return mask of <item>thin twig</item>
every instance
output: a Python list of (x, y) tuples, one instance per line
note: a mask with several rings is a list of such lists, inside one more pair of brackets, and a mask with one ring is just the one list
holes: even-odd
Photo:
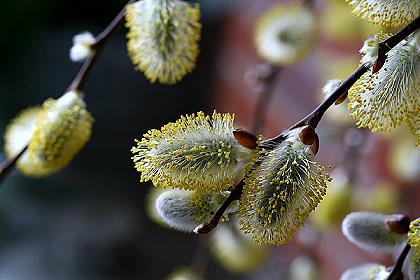
[[(103, 49), (103, 48), (118, 28), (122, 23), (124, 19), (126, 5), (119, 13), (111, 22), (100, 34), (96, 36), (95, 42), (91, 47), (93, 51), (93, 55), (87, 58), (84, 62), (82, 66), (74, 79), (70, 85), (68, 90), (82, 91), (86, 83), (87, 78)], [(135, 1), (134, 0), (130, 0), (127, 5)]]
[[(92, 56), (88, 57), (84, 62), (82, 66), (69, 86), (68, 91), (74, 90), (75, 91), (82, 91), (86, 83), (88, 76), (96, 62), (103, 49), (103, 48), (118, 28), (122, 23), (124, 19), (126, 5), (119, 13), (103, 31), (95, 38), (95, 42), (92, 46), (93, 52)], [(18, 160), (24, 153), (27, 149), (29, 145), (26, 145), (21, 152), (20, 152), (14, 157), (1, 163), (0, 166), (0, 184), (13, 168)], [(135, 0), (129, 0), (127, 5), (131, 3), (135, 2)]]
[(404, 279), (402, 272), (402, 268), (405, 260), (411, 248), (410, 244), (407, 243), (406, 245), (399, 256), (390, 274), (387, 279), (388, 280), (400, 280)]
[[(327, 109), (331, 107), (335, 102), (339, 98), (350, 89), (353, 84), (367, 71), (370, 69), (371, 65), (367, 63), (361, 66), (345, 80), (340, 85), (334, 92), (309, 114), (301, 120), (275, 137), (264, 141), (261, 145), (265, 147), (270, 147), (272, 143), (281, 143), (286, 139), (287, 135), (292, 129), (301, 127), (306, 125), (310, 125), (315, 129)], [(236, 186), (235, 186), (231, 194), (221, 206), (208, 223), (204, 223), (197, 226), (194, 232), (206, 234), (215, 228), (225, 211), (234, 200), (239, 199), (242, 193), (244, 182), (242, 181)], [(420, 27), (420, 16), (413, 21), (394, 35), (379, 44), (381, 48), (387, 47), (384, 51), (385, 54), (413, 32)]]
[(24, 153), (27, 150), (28, 146), (25, 146), (17, 155), (10, 159), (8, 159), (4, 161), (0, 164), (0, 184), (10, 172), (12, 170), (16, 163), (19, 159)]
[[(351, 87), (363, 74), (369, 70), (371, 66), (368, 62), (362, 65), (345, 80), (341, 83), (339, 87), (326, 99), (316, 108), (309, 114), (301, 120), (292, 126), (287, 130), (275, 137), (267, 140), (264, 142), (272, 142), (276, 143), (284, 141), (284, 134), (292, 129), (300, 127), (307, 125), (310, 125), (314, 128), (316, 128), (322, 117), (328, 108), (330, 108), (335, 102), (340, 97), (351, 88)], [(394, 35), (379, 44), (380, 48), (384, 54), (388, 53), (390, 49), (391, 49), (417, 29), (420, 27), (420, 16), (413, 21)]]
[(199, 225), (195, 228), (193, 232), (195, 233), (206, 234), (213, 230), (218, 224), (224, 213), (233, 201), (238, 200), (242, 194), (244, 183), (242, 180), (238, 185), (236, 185), (227, 198), (212, 217), (210, 221)]

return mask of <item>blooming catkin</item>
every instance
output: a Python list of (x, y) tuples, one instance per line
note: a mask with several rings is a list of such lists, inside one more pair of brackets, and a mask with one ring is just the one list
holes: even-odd
[(28, 160), (31, 165), (31, 169), (28, 175), (39, 176), (43, 176), (48, 175), (61, 169), (66, 166), (90, 138), (93, 119), (90, 114), (85, 108), (85, 103), (82, 98), (80, 92), (70, 91), (65, 94), (57, 100), (51, 99), (45, 101), (35, 123), (35, 127), (27, 152)]
[(361, 18), (375, 24), (380, 24), (384, 26), (396, 27), (405, 25), (420, 15), (420, 1), (416, 0), (345, 0), (354, 8), (352, 12), (354, 16)]
[(85, 33), (78, 34), (73, 37), (73, 45), (70, 50), (70, 59), (74, 62), (78, 62), (82, 61), (91, 56), (95, 53), (92, 47), (93, 45), (96, 41), (95, 37), (89, 32), (83, 32)]
[(411, 252), (409, 258), (408, 272), (410, 280), (416, 280), (420, 279), (420, 247), (415, 247), (411, 249)]
[(415, 247), (420, 249), (420, 218), (417, 218), (417, 219), (411, 222), (409, 227), (410, 229), (408, 233), (409, 243), (412, 247)]
[[(172, 189), (163, 192), (156, 200), (156, 209), (161, 218), (171, 227), (181, 231), (192, 232), (196, 226), (209, 220), (215, 212), (225, 200), (227, 194), (225, 195), (221, 193), (200, 192), (176, 189)], [(236, 209), (234, 203), (225, 214), (224, 218), (227, 219), (227, 215)]]
[(398, 126), (403, 122), (411, 119), (413, 115), (418, 115), (420, 108), (420, 53), (419, 49), (416, 45), (415, 36), (401, 42), (395, 47), (389, 51), (386, 61), (382, 68), (377, 72), (373, 74), (369, 71), (362, 76), (350, 89), (348, 94), (349, 102), (348, 106), (352, 117), (356, 120), (359, 127), (365, 127), (370, 128), (373, 132), (380, 131), (388, 131)]
[(410, 131), (414, 137), (416, 146), (420, 146), (420, 106), (417, 106), (419, 107), (412, 112), (407, 115), (407, 125)]
[(143, 71), (148, 79), (152, 82), (158, 81), (165, 84), (173, 84), (177, 82), (185, 75), (193, 70), (199, 51), (198, 43), (200, 38), (201, 25), (199, 21), (200, 19), (200, 12), (198, 4), (192, 4), (179, 0), (142, 0), (128, 5), (126, 9), (126, 26), (130, 29), (127, 35), (128, 39), (128, 54), (138, 70)]
[(213, 191), (223, 191), (239, 182), (252, 163), (253, 159), (258, 153), (254, 150), (248, 149), (239, 144), (233, 135), (233, 114), (221, 114), (214, 112), (212, 116), (207, 116), (202, 112), (195, 114), (183, 116), (175, 122), (167, 124), (159, 130), (154, 129), (143, 135), (142, 141), (136, 140), (137, 145), (130, 150), (134, 154), (132, 158), (135, 164), (135, 168), (141, 173), (141, 182), (150, 181), (156, 186), (194, 190)]
[(310, 146), (305, 146), (295, 135), (269, 151), (262, 151), (261, 160), (245, 179), (245, 184), (240, 203), (240, 212), (242, 228), (246, 233), (251, 233), (255, 242), (274, 245), (285, 243), (293, 237), (298, 227), (303, 224), (325, 194), (326, 190), (326, 184), (330, 176), (322, 172), (324, 168), (314, 161)]
[(315, 26), (312, 13), (303, 7), (295, 5), (289, 5), (279, 4), (272, 8), (261, 17), (256, 24), (255, 35), (255, 44), (259, 55), (270, 63), (281, 66), (295, 63), (302, 59), (313, 47), (315, 39)]
[(370, 212), (353, 212), (346, 216), (342, 223), (342, 230), (345, 237), (354, 244), (363, 249), (369, 251), (392, 252), (397, 247), (403, 243), (406, 238), (405, 235), (392, 232), (387, 225), (387, 221), (391, 216)]

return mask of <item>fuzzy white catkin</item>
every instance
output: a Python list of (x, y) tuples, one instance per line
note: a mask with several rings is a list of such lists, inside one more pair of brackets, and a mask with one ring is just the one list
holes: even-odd
[(78, 34), (73, 37), (73, 45), (70, 50), (70, 59), (74, 62), (80, 62), (91, 56), (93, 53), (92, 46), (96, 41), (94, 36), (89, 32), (85, 32)]
[(383, 265), (372, 263), (369, 263), (354, 267), (347, 270), (341, 275), (340, 280), (386, 280), (390, 273), (390, 272), (386, 271), (386, 269)]
[[(217, 210), (226, 198), (223, 194), (217, 192), (211, 193), (204, 193), (178, 189), (173, 189), (171, 190), (165, 191), (156, 199), (156, 210), (163, 220), (165, 222), (171, 227), (179, 231), (192, 232), (198, 224), (208, 221)], [(226, 215), (236, 210), (237, 204), (234, 204), (226, 210)]]
[(371, 212), (353, 212), (346, 216), (342, 223), (342, 229), (343, 233), (347, 239), (359, 247), (368, 251), (391, 252), (397, 247), (403, 243), (406, 238), (406, 235), (397, 234), (390, 231), (386, 222), (390, 216)]
[(381, 38), (376, 35), (375, 35), (371, 37), (364, 41), (364, 43), (362, 47), (359, 51), (363, 56), (362, 55), (361, 63), (370, 63), (372, 64), (377, 60), (379, 52), (379, 43), (380, 39)]
[(327, 82), (322, 89), (322, 93), (323, 93), (325, 99), (326, 99), (340, 86), (341, 82), (341, 80), (335, 79), (331, 80), (328, 80)]

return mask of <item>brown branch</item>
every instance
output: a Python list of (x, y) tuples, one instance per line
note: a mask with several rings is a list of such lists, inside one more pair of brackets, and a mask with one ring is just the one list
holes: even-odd
[(215, 213), (209, 222), (203, 223), (197, 226), (193, 231), (194, 233), (205, 234), (209, 233), (212, 230), (217, 226), (224, 213), (233, 201), (239, 199), (241, 195), (243, 190), (244, 182), (242, 181), (237, 185), (235, 186), (228, 197)]
[[(95, 39), (95, 43), (91, 46), (94, 51), (92, 55), (85, 60), (82, 66), (69, 86), (68, 91), (74, 90), (75, 91), (79, 91), (83, 90), (87, 80), (87, 78), (103, 49), (103, 48), (118, 28), (122, 23), (124, 19), (126, 5), (124, 7), (119, 13), (111, 22)], [(26, 150), (29, 145), (26, 145), (23, 150), (14, 157), (10, 159), (6, 160), (0, 164), (0, 184), (10, 172), (12, 170), (16, 163)], [(127, 5), (131, 3), (135, 2), (135, 0), (129, 0)]]
[[(371, 65), (367, 63), (361, 66), (345, 80), (340, 85), (336, 90), (308, 115), (292, 126), (275, 137), (267, 140), (260, 144), (263, 147), (270, 148), (271, 144), (276, 143), (280, 143), (284, 141), (291, 130), (297, 128), (307, 125), (309, 125), (316, 128), (326, 110), (332, 106), (344, 93), (348, 91), (351, 87), (364, 73), (370, 69)], [(232, 191), (230, 195), (217, 211), (209, 222), (198, 225), (194, 230), (195, 233), (200, 233), (204, 234), (208, 233), (215, 228), (226, 210), (233, 201), (240, 198), (243, 189), (244, 183), (242, 180)], [(413, 21), (394, 35), (379, 44), (381, 49), (386, 48), (383, 52), (386, 54), (390, 49), (394, 47), (413, 32), (420, 27), (420, 16)]]
[(24, 153), (27, 149), (29, 147), (26, 145), (19, 153), (12, 158), (4, 161), (0, 164), (0, 184), (7, 176), (14, 167), (16, 163), (19, 159)]
[(405, 260), (411, 248), (410, 244), (407, 243), (406, 245), (400, 254), (396, 262), (396, 263), (387, 279), (388, 280), (403, 280), (404, 278), (403, 274), (402, 273), (402, 268)]

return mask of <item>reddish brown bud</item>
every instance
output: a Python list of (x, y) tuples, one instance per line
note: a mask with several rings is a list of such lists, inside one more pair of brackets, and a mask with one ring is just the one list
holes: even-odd
[(314, 155), (316, 155), (318, 153), (319, 147), (319, 138), (317, 134), (315, 132), (315, 140), (311, 146), (311, 150)]
[(387, 224), (391, 232), (393, 232), (399, 234), (407, 234), (409, 230), (410, 223), (410, 219), (408, 216), (400, 214), (396, 214), (391, 216), (390, 217), (387, 221)]
[(384, 64), (386, 60), (386, 55), (384, 54), (380, 51), (378, 57), (374, 63), (372, 69), (372, 74), (376, 73), (377, 72), (381, 69)]
[(335, 105), (338, 105), (345, 101), (346, 97), (347, 99), (348, 91), (347, 91), (341, 95), (335, 102)]
[(315, 129), (311, 126), (309, 125), (305, 125), (307, 126), (302, 127), (299, 132), (299, 137), (302, 143), (306, 145), (311, 145), (314, 143), (316, 134)]
[(258, 144), (258, 138), (253, 134), (245, 130), (241, 129), (235, 129), (237, 130), (233, 131), (233, 134), (237, 141), (243, 146), (249, 149), (253, 149), (257, 148)]
[(215, 227), (214, 225), (206, 223), (205, 223), (197, 226), (193, 231), (194, 233), (199, 234), (206, 234), (213, 230)]

